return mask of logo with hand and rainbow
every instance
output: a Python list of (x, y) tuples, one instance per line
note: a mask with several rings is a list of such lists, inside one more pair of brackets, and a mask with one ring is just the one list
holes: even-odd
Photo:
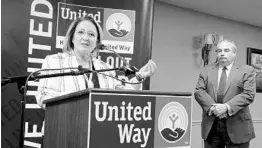
[(186, 110), (183, 105), (177, 102), (170, 102), (163, 107), (159, 115), (158, 122), (158, 129), (162, 138), (167, 142), (170, 143), (174, 143), (180, 140), (184, 135), (187, 129), (188, 125), (188, 115)]
[(111, 15), (106, 22), (106, 29), (110, 35), (116, 38), (119, 38), (127, 36), (130, 33), (132, 26), (131, 22), (127, 15), (126, 15), (122, 13), (115, 13)]

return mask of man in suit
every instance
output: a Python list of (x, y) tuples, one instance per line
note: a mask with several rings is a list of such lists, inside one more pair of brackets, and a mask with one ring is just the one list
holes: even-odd
[(202, 137), (204, 140), (204, 148), (249, 148), (249, 143), (251, 139), (255, 138), (255, 134), (250, 111), (248, 106), (253, 102), (256, 91), (255, 75), (256, 75), (254, 68), (245, 64), (241, 66), (235, 63), (235, 59), (237, 51), (236, 45), (232, 42), (228, 40), (223, 40), (218, 43), (216, 52), (218, 63), (211, 66), (204, 67), (199, 76), (194, 95), (196, 100), (203, 110), (201, 127), (202, 131)]

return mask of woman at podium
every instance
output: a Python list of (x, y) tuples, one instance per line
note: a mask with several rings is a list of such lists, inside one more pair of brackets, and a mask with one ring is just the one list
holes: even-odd
[[(68, 72), (72, 70), (67, 68), (73, 68), (81, 66), (81, 68), (86, 69), (92, 70), (110, 69), (111, 67), (106, 63), (96, 58), (99, 53), (98, 45), (101, 45), (102, 37), (103, 34), (100, 25), (96, 23), (92, 17), (81, 17), (72, 22), (66, 34), (63, 45), (63, 53), (59, 53), (52, 55), (48, 55), (45, 59), (42, 65), (42, 69), (58, 69), (60, 70), (45, 71), (40, 74), (48, 74)], [(147, 77), (152, 76), (156, 68), (155, 64), (152, 60), (148, 60), (150, 61), (145, 65), (137, 72), (136, 71), (135, 77), (128, 81), (132, 84), (121, 85), (121, 82), (115, 79), (115, 75), (116, 75), (114, 71), (109, 71), (101, 73), (86, 73), (82, 75), (72, 76), (65, 76), (49, 78), (41, 79), (40, 78), (37, 94), (36, 96), (37, 102), (43, 109), (45, 106), (42, 102), (45, 100), (55, 97), (70, 93), (75, 92), (89, 88), (97, 88), (114, 89), (118, 88), (129, 89), (134, 89), (139, 90), (143, 86), (138, 83)]]

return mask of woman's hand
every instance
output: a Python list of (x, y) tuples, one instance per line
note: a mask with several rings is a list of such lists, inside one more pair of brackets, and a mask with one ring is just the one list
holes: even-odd
[(141, 79), (140, 80), (145, 78), (148, 77), (152, 76), (154, 74), (157, 67), (155, 63), (151, 60), (149, 60), (147, 64), (142, 67), (137, 73), (136, 71), (136, 77), (139, 79), (137, 80)]

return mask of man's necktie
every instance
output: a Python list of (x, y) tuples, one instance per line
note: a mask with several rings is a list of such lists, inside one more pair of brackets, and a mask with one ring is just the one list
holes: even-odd
[(217, 102), (219, 103), (223, 103), (224, 92), (225, 90), (227, 78), (226, 72), (227, 68), (225, 66), (222, 70), (221, 76), (220, 79), (219, 86), (217, 94)]

